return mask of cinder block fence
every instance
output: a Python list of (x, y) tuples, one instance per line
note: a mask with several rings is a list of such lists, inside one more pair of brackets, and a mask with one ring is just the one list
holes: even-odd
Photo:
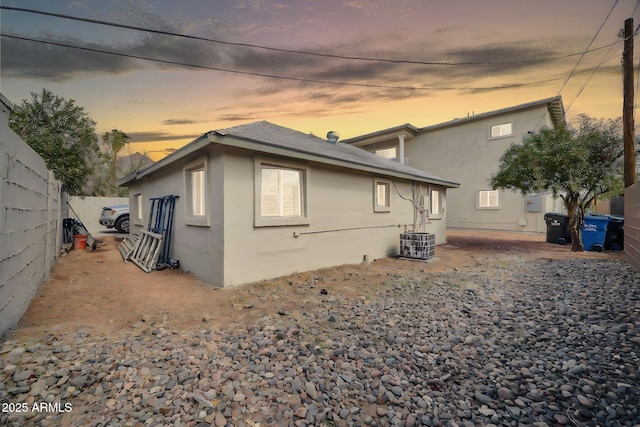
[(13, 132), (8, 125), (11, 103), (0, 93), (0, 337), (17, 324), (40, 285), (48, 276), (50, 270), (57, 258), (61, 242), (62, 208), (63, 204), (61, 183), (54, 179), (53, 173), (47, 170), (44, 160)]

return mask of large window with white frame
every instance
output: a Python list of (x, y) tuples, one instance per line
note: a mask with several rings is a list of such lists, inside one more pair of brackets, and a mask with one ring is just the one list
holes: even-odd
[(205, 226), (209, 226), (207, 207), (208, 194), (207, 163), (206, 158), (203, 158), (191, 163), (184, 168), (185, 190), (186, 199), (185, 206), (186, 211), (185, 215), (187, 225)]
[(506, 137), (513, 135), (513, 123), (509, 122), (508, 123), (504, 123), (497, 125), (492, 125), (490, 128), (490, 138), (492, 139)]
[(477, 207), (481, 209), (500, 209), (499, 198), (499, 190), (478, 190), (478, 202)]
[(308, 168), (300, 167), (287, 163), (256, 160), (255, 173), (256, 180), (255, 185), (255, 226), (272, 226), (308, 224), (306, 201), (308, 178)]

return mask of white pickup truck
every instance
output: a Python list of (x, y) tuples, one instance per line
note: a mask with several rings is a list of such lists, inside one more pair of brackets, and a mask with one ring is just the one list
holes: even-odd
[(130, 224), (129, 209), (129, 205), (117, 205), (103, 208), (99, 222), (100, 224), (109, 228), (116, 228), (121, 233), (129, 233)]

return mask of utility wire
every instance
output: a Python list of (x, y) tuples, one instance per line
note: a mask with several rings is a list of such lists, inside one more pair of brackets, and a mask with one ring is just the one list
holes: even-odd
[[(570, 73), (565, 80), (555, 97), (559, 97), (570, 79), (574, 76), (579, 65), (582, 61), (588, 52), (591, 46), (608, 20), (619, 1), (620, 0), (616, 0), (609, 12), (588, 45), (585, 50), (580, 57), (578, 61)], [(534, 127), (534, 130), (538, 128), (538, 127), (542, 121), (547, 115), (548, 111), (546, 111), (540, 118)], [(572, 102), (569, 107), (572, 105), (575, 100), (575, 97)], [(567, 109), (565, 109), (564, 114), (566, 114)], [(581, 93), (584, 86), (580, 91)]]
[(593, 68), (591, 73), (582, 86), (569, 105), (565, 109), (565, 113), (569, 111), (571, 107), (576, 100), (582, 93), (587, 85), (598, 70), (604, 63), (608, 62), (607, 58), (613, 49), (613, 45), (609, 50), (603, 57), (599, 64)]
[(575, 72), (577, 68), (586, 55), (589, 49), (602, 29), (614, 10), (619, 1), (620, 0), (616, 0), (606, 17), (595, 34), (587, 47), (576, 64), (563, 84), (556, 95), (559, 96), (564, 88)]
[(227, 69), (223, 68), (159, 59), (155, 58), (91, 48), (72, 45), (64, 43), (42, 40), (19, 36), (0, 33), (0, 37), (8, 38), (73, 49), (97, 53), (117, 56), (160, 63), (185, 67), (223, 72), (235, 74), (255, 76), (259, 77), (319, 84), (359, 87), (421, 91), (474, 90), (495, 90), (533, 86), (560, 80), (561, 78), (554, 78), (533, 82), (507, 84), (494, 87), (446, 87), (440, 86), (437, 88), (427, 87), (399, 86), (359, 83), (353, 83), (293, 77)]
[(247, 47), (285, 53), (308, 55), (339, 59), (389, 63), (400, 64), (446, 66), (479, 65), (522, 64), (537, 63), (565, 59), (575, 56), (581, 55), (608, 47), (609, 45), (588, 50), (583, 52), (538, 59), (511, 61), (490, 61), (468, 62), (438, 62), (420, 61), (401, 59), (390, 59), (341, 55), (307, 51), (285, 49), (247, 43), (231, 42), (215, 39), (173, 32), (123, 24), (113, 22), (43, 11), (26, 8), (0, 5), (0, 9), (21, 12), (37, 14), (59, 18), (139, 31), (162, 35), (166, 35), (239, 47)]
[(302, 78), (286, 76), (273, 75), (261, 73), (245, 71), (241, 71), (201, 65), (192, 64), (174, 61), (116, 52), (92, 48), (76, 46), (64, 43), (47, 41), (0, 33), (1, 37), (16, 39), (61, 47), (70, 48), (97, 53), (106, 54), (130, 58), (186, 67), (224, 72), (229, 73), (255, 76), (269, 78), (302, 82), (347, 86), (352, 86), (389, 89), (416, 90), (433, 90), (432, 88), (420, 87), (382, 85), (361, 83), (352, 83)]

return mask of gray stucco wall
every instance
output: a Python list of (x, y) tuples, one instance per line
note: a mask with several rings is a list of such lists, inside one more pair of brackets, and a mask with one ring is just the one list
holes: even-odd
[(38, 287), (48, 276), (50, 270), (57, 257), (61, 241), (61, 185), (47, 169), (43, 159), (17, 136), (8, 126), (9, 103), (0, 95), (2, 111), (0, 115), (0, 337), (16, 325), (26, 310)]
[[(210, 150), (197, 153), (133, 184), (129, 189), (132, 218), (136, 218), (134, 199), (140, 193), (143, 201), (143, 218), (148, 218), (149, 198), (172, 194), (179, 195), (176, 205), (171, 257), (179, 260), (182, 269), (193, 273), (214, 286), (231, 286), (276, 277), (300, 271), (361, 262), (366, 254), (370, 260), (398, 254), (400, 233), (413, 222), (413, 206), (403, 198), (411, 195), (411, 182), (397, 179), (392, 191), (391, 213), (373, 213), (374, 175), (350, 171), (302, 161), (284, 160), (288, 164), (299, 162), (298, 167), (309, 167), (308, 198), (309, 225), (299, 226), (254, 227), (254, 170), (257, 156), (245, 150), (211, 146)], [(188, 225), (185, 220), (185, 191), (184, 166), (204, 158), (207, 163), (208, 224), (204, 226)], [(445, 242), (446, 218), (441, 218), (428, 224), (427, 232), (435, 233), (440, 244)], [(132, 219), (132, 232), (147, 225)], [(444, 196), (445, 188), (438, 187)]]

